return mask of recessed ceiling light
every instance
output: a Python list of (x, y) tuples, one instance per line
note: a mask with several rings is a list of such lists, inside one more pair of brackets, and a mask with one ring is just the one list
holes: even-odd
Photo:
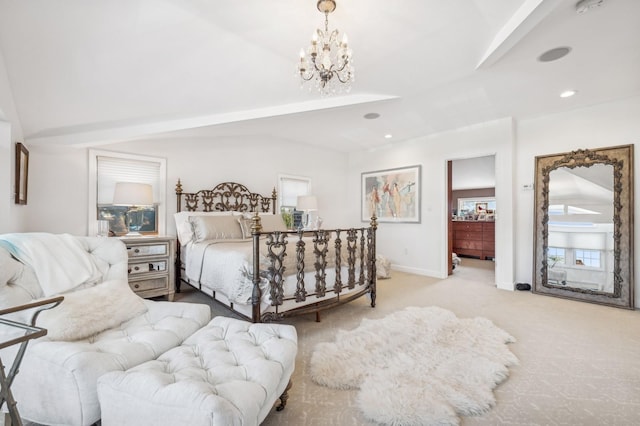
[(560, 95), (561, 98), (566, 98), (574, 96), (577, 92), (576, 90), (567, 90), (563, 92)]
[(385, 134), (384, 138), (385, 137), (386, 139), (390, 139), (394, 136), (391, 134)]
[(543, 53), (538, 57), (538, 61), (543, 62), (551, 62), (562, 58), (572, 51), (570, 47), (559, 47), (557, 48), (551, 49)]
[(576, 12), (579, 14), (585, 13), (592, 9), (602, 6), (604, 2), (604, 0), (581, 0), (576, 3), (575, 8), (576, 6)]
[(364, 115), (365, 120), (366, 119), (376, 119), (380, 117), (380, 114), (378, 113), (368, 113)]

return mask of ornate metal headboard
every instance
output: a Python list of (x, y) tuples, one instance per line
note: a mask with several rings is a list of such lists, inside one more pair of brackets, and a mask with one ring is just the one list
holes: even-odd
[(214, 211), (267, 212), (276, 213), (276, 205), (277, 193), (274, 187), (271, 197), (266, 197), (260, 194), (251, 192), (244, 185), (234, 182), (224, 182), (217, 185), (212, 189), (200, 190), (194, 193), (185, 193), (182, 189), (181, 181), (179, 179), (175, 189), (177, 197), (177, 212), (183, 211), (182, 200), (184, 196), (184, 211), (203, 211), (207, 212)]

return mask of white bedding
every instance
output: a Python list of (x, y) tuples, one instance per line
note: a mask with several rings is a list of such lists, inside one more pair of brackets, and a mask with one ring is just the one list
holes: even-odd
[[(193, 242), (186, 245), (186, 252), (185, 271), (187, 278), (217, 292), (222, 292), (231, 302), (245, 304), (249, 303), (253, 289), (252, 274), (252, 240), (208, 240), (200, 242)], [(263, 288), (267, 285), (266, 281), (261, 287)]]
[[(185, 272), (187, 277), (192, 283), (196, 283), (212, 291), (221, 293), (232, 303), (247, 305), (251, 304), (251, 297), (253, 290), (253, 268), (252, 259), (253, 245), (251, 240), (211, 240), (193, 243), (185, 245)], [(297, 279), (294, 268), (296, 255), (295, 250), (296, 237), (289, 238), (286, 261), (288, 268), (284, 284), (284, 297), (292, 297), (296, 291)], [(314, 264), (310, 260), (313, 256), (311, 239), (309, 239), (305, 255), (305, 288), (308, 294), (315, 292), (316, 281)], [(326, 276), (327, 294), (333, 296), (331, 290), (335, 281), (335, 261), (333, 256), (327, 255), (327, 265), (325, 269)], [(264, 301), (270, 301), (269, 284), (267, 278), (261, 278), (261, 288)], [(348, 270), (347, 266), (341, 266), (341, 280), (346, 284), (348, 277)], [(308, 302), (315, 302), (319, 300), (313, 295)], [(261, 269), (265, 264), (264, 257), (261, 255)], [(356, 280), (360, 269), (356, 266)], [(350, 292), (344, 288), (343, 293)]]

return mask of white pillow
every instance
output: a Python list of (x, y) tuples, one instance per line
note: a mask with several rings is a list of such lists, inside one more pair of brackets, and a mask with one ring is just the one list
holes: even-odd
[(37, 326), (48, 329), (47, 335), (51, 340), (72, 341), (87, 338), (108, 329), (114, 328), (127, 321), (146, 312), (147, 308), (142, 298), (135, 294), (126, 280), (109, 280), (85, 289), (63, 294), (64, 299), (60, 305), (52, 309), (40, 312), (37, 322)]
[(193, 211), (182, 211), (174, 214), (174, 219), (176, 224), (176, 228), (178, 239), (181, 245), (185, 245), (193, 240), (193, 230), (192, 225), (189, 221), (189, 217), (200, 216), (230, 216), (237, 212), (229, 211), (217, 211), (213, 212)]
[[(259, 214), (262, 227), (262, 232), (287, 231), (287, 229), (281, 214)], [(237, 220), (240, 224), (242, 232), (244, 238), (251, 238), (251, 230), (253, 213), (245, 213)]]
[(198, 242), (208, 240), (218, 240), (222, 239), (226, 240), (231, 239), (242, 239), (243, 237), (241, 228), (236, 218), (230, 214), (226, 216), (198, 216), (190, 217), (189, 220), (193, 229), (193, 241)]

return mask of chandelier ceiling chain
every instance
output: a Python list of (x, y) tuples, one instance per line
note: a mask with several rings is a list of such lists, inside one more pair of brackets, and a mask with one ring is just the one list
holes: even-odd
[(328, 15), (335, 10), (337, 3), (333, 0), (318, 0), (317, 5), (318, 10), (325, 14), (325, 23), (324, 30), (318, 29), (313, 33), (311, 43), (306, 51), (301, 48), (300, 59), (297, 70), (301, 79), (301, 86), (314, 79), (316, 88), (324, 95), (336, 93), (349, 92), (351, 88), (351, 84), (354, 80), (354, 69), (352, 65), (352, 50), (348, 47), (347, 34), (343, 34), (342, 40), (338, 42), (339, 33), (337, 29), (329, 31)]

